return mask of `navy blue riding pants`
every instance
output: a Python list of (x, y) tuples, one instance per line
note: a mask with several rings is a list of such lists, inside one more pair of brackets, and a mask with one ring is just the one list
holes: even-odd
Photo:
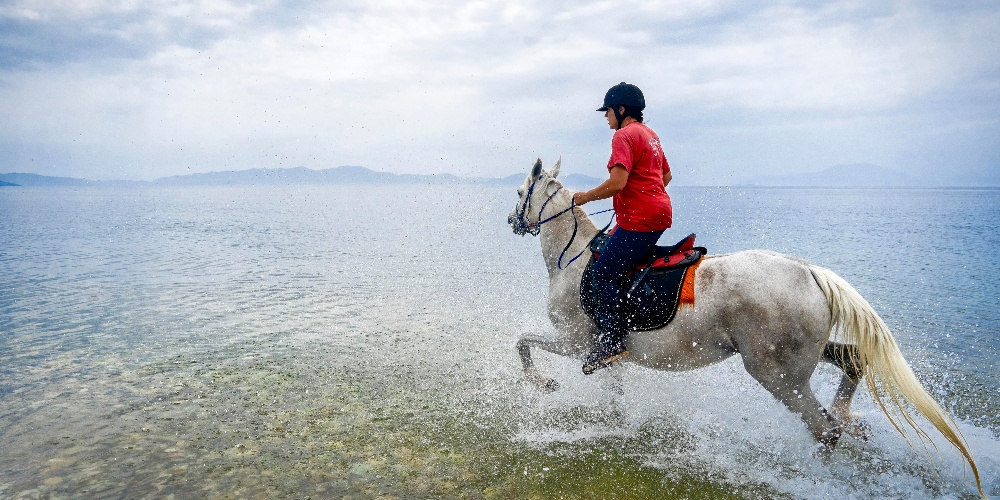
[(594, 283), (599, 299), (597, 308), (598, 318), (597, 324), (600, 337), (618, 341), (628, 332), (623, 313), (621, 286), (626, 275), (657, 242), (663, 231), (643, 232), (628, 231), (618, 226), (610, 236), (606, 245), (594, 267)]

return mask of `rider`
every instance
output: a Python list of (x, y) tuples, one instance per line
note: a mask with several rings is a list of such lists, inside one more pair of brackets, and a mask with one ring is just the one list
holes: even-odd
[(626, 274), (656, 243), (661, 234), (672, 225), (672, 205), (665, 188), (672, 178), (669, 166), (657, 134), (643, 123), (644, 96), (637, 86), (623, 82), (607, 90), (603, 104), (597, 111), (603, 111), (611, 129), (617, 130), (613, 135), (611, 156), (607, 166), (610, 177), (594, 189), (574, 194), (573, 201), (578, 205), (612, 197), (617, 224), (594, 267), (594, 284), (599, 297), (597, 315), (597, 333), (594, 346), (584, 361), (583, 372), (589, 374), (627, 356), (625, 339), (628, 329), (624, 316), (619, 284)]

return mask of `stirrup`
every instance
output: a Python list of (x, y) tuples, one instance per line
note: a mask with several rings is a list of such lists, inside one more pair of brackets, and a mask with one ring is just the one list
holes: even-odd
[(582, 370), (585, 375), (589, 375), (598, 370), (609, 366), (613, 363), (621, 360), (625, 358), (629, 355), (629, 351), (623, 349), (619, 352), (615, 353), (605, 351), (593, 352), (588, 356), (583, 365)]

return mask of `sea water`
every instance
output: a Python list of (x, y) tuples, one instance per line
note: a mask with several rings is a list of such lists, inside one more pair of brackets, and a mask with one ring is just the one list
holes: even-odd
[[(434, 497), (807, 498), (975, 498), (972, 478), (956, 453), (935, 436), (938, 449), (900, 438), (862, 388), (853, 407), (873, 429), (867, 443), (846, 436), (831, 459), (821, 460), (804, 426), (745, 373), (737, 356), (712, 367), (684, 373), (657, 372), (626, 365), (584, 378), (577, 361), (535, 351), (538, 368), (560, 381), (561, 389), (548, 395), (523, 382), (513, 343), (522, 333), (551, 333), (545, 310), (547, 280), (537, 238), (514, 236), (505, 221), (517, 198), (513, 188), (488, 186), (327, 186), (142, 188), (2, 188), (0, 200), (0, 498), (79, 497)], [(931, 394), (953, 415), (975, 455), (987, 494), (1000, 496), (1000, 251), (1000, 190), (700, 188), (672, 188), (676, 224), (660, 241), (668, 244), (693, 231), (712, 254), (759, 247), (793, 255), (836, 271), (862, 293), (890, 326), (908, 362)], [(822, 364), (811, 382), (821, 401), (830, 402), (840, 374)]]

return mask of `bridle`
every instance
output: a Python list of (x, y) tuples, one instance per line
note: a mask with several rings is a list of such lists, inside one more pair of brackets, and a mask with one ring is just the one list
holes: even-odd
[(508, 220), (517, 234), (529, 234), (536, 236), (540, 233), (541, 225), (550, 221), (575, 208), (575, 201), (572, 201), (569, 207), (543, 220), (542, 215), (548, 204), (563, 187), (561, 184), (553, 193), (551, 193), (542, 205), (536, 218), (538, 222), (529, 223), (526, 218), (527, 209), (536, 184), (541, 177), (540, 175), (532, 182), (524, 199), (520, 207), (516, 213), (516, 218), (513, 214)]
[[(562, 251), (557, 261), (557, 266), (559, 270), (565, 269), (586, 252), (586, 248), (571, 259), (565, 265), (561, 264), (563, 258), (575, 239), (578, 231), (578, 220), (574, 209), (577, 205), (572, 199), (569, 207), (542, 220), (542, 215), (548, 204), (563, 187), (561, 183), (557, 189), (550, 194), (542, 205), (536, 218), (537, 222), (529, 223), (526, 218), (527, 209), (536, 184), (541, 176), (533, 180), (519, 209), (509, 217), (508, 221), (515, 233), (520, 235), (529, 234), (536, 236), (540, 233), (542, 225), (559, 217), (567, 212), (572, 212), (574, 225), (571, 237)], [(610, 221), (598, 234), (607, 230), (611, 223)], [(614, 210), (610, 209), (587, 215), (594, 215)]]

